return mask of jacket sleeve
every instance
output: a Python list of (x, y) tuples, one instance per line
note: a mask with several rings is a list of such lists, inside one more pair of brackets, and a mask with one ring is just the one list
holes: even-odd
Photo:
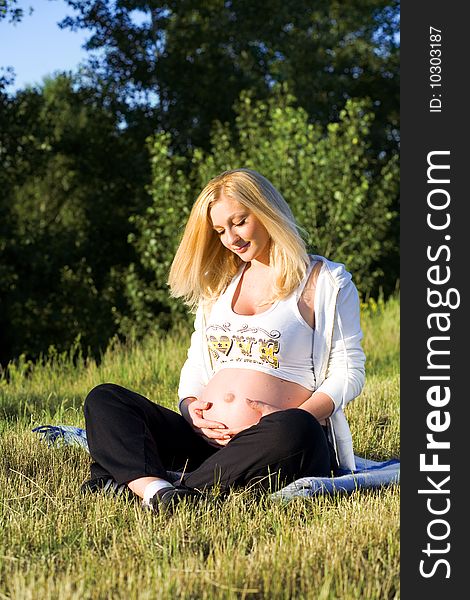
[(361, 347), (362, 333), (360, 325), (360, 307), (358, 294), (353, 282), (349, 281), (344, 288), (340, 288), (336, 305), (331, 347), (325, 378), (316, 391), (324, 392), (331, 397), (335, 405), (334, 413), (340, 408), (344, 408), (348, 403), (359, 395), (364, 385), (365, 377), (365, 355)]
[(180, 408), (181, 402), (184, 398), (193, 396), (199, 398), (207, 382), (206, 368), (204, 361), (204, 354), (206, 350), (204, 347), (203, 316), (202, 307), (199, 306), (196, 313), (194, 325), (194, 330), (191, 337), (191, 341), (186, 360), (181, 371), (178, 392), (179, 401), (178, 408)]

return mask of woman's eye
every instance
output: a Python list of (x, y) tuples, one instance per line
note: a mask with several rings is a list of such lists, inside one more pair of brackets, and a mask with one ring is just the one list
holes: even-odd
[(247, 219), (244, 219), (238, 223), (234, 224), (237, 226), (240, 226), (244, 224), (245, 224), (246, 220)]

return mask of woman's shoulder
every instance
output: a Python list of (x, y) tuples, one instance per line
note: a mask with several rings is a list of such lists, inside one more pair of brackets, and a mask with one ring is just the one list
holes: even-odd
[(322, 266), (318, 267), (318, 285), (323, 284), (329, 284), (339, 288), (343, 288), (352, 280), (352, 276), (346, 269), (345, 265), (342, 263), (332, 261), (320, 255), (309, 254), (309, 259), (314, 265), (313, 269), (316, 270), (315, 265), (319, 264)]

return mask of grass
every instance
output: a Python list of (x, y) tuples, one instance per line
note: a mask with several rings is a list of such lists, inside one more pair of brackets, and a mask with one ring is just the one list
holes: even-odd
[[(46, 423), (84, 425), (81, 407), (87, 391), (100, 382), (113, 381), (136, 390), (168, 406), (176, 407), (175, 391), (189, 336), (180, 332), (163, 340), (151, 336), (142, 344), (110, 347), (100, 364), (84, 360), (76, 350), (64, 355), (51, 354), (36, 366), (21, 359), (10, 366), (0, 381), (0, 599), (172, 599), (176, 598), (363, 599), (390, 599), (399, 597), (399, 488), (393, 487), (369, 493), (296, 500), (284, 505), (266, 498), (256, 499), (247, 491), (235, 492), (223, 503), (212, 500), (194, 507), (182, 506), (171, 518), (144, 512), (137, 503), (102, 496), (80, 497), (76, 491), (88, 475), (89, 457), (82, 449), (67, 447), (50, 449), (30, 431), (34, 426)], [(357, 454), (382, 459), (399, 456), (399, 372), (398, 351), (399, 305), (397, 298), (384, 303), (363, 306), (364, 347), (368, 358), (368, 379), (363, 393), (347, 408)]]

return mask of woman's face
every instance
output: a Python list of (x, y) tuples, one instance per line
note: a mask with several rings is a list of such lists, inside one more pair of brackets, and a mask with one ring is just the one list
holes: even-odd
[(238, 256), (245, 262), (256, 260), (265, 264), (269, 264), (269, 257), (270, 237), (266, 229), (259, 219), (247, 208), (236, 200), (222, 196), (212, 207), (209, 213), (213, 228), (217, 233), (223, 245)]

